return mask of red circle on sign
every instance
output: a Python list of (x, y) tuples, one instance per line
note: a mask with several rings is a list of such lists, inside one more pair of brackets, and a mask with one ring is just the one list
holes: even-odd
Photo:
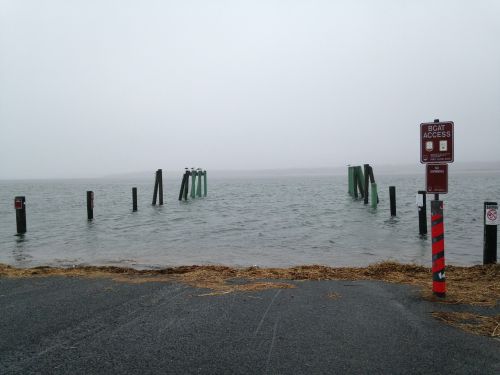
[(497, 217), (497, 211), (493, 209), (489, 209), (486, 214), (489, 220), (494, 221), (496, 221)]

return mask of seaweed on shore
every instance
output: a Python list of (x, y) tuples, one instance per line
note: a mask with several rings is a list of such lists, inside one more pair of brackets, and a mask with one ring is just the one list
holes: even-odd
[(463, 330), (467, 332), (479, 335), (491, 337), (500, 337), (500, 315), (492, 316), (487, 316), (466, 312), (433, 312), (431, 316), (445, 323)]
[[(38, 267), (22, 269), (0, 264), (0, 277), (32, 277), (55, 276), (80, 277), (108, 277), (118, 281), (135, 283), (146, 282), (171, 281), (182, 282), (195, 287), (211, 289), (217, 294), (236, 291), (248, 291), (272, 288), (295, 287), (290, 283), (272, 282), (268, 280), (376, 280), (388, 282), (414, 285), (420, 287), (425, 298), (447, 303), (495, 306), (500, 297), (500, 265), (492, 265), (465, 267), (446, 266), (447, 290), (446, 298), (438, 299), (432, 296), (432, 274), (430, 268), (412, 264), (402, 264), (394, 262), (382, 262), (365, 267), (330, 267), (318, 265), (309, 265), (286, 268), (263, 268), (257, 267), (237, 268), (214, 265), (200, 266), (196, 265), (164, 268), (157, 270), (140, 270), (119, 267), (77, 266), (68, 268)], [(230, 284), (230, 280), (247, 280), (244, 284)]]

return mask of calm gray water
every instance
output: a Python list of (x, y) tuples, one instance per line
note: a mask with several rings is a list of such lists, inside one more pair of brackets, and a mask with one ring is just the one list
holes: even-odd
[[(221, 264), (237, 266), (286, 266), (304, 264), (322, 264), (334, 266), (363, 265), (387, 259), (431, 265), (431, 238), (419, 238), (415, 194), (424, 184), (423, 175), (376, 175), (381, 203), (375, 211), (348, 197), (346, 176), (248, 178), (209, 179), (209, 197), (179, 203), (177, 199), (181, 176), (165, 179), (165, 206), (151, 207), (153, 180), (69, 180), (0, 182), (0, 262), (23, 267), (39, 265), (70, 266), (75, 264), (118, 265), (145, 268), (192, 264)], [(475, 174), (455, 174), (450, 177), (450, 194), (444, 195), (446, 258), (448, 264), (469, 265), (482, 263), (483, 220), (482, 206), (485, 200), (500, 201), (500, 174), (479, 173)], [(23, 237), (16, 236), (15, 215), (13, 201), (14, 195), (26, 195), (27, 201), (28, 233)], [(391, 184), (397, 187), (398, 217), (389, 218), (388, 188)], [(94, 222), (89, 223), (86, 218), (85, 190), (95, 190)], [(131, 189), (137, 185), (139, 193), (139, 212), (131, 212)]]

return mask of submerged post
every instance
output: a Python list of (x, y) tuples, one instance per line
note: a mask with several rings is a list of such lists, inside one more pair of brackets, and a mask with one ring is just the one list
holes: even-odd
[(192, 167), (191, 172), (192, 183), (191, 186), (191, 198), (194, 199), (196, 195), (196, 180), (197, 172)]
[(370, 169), (369, 164), (364, 164), (364, 181), (365, 191), (364, 200), (364, 204), (368, 204), (369, 200), (369, 173), (370, 175), (369, 167)]
[(27, 232), (26, 217), (26, 207), (25, 196), (16, 196), (14, 201), (14, 205), (16, 212), (16, 224), (17, 234), (23, 234)]
[(433, 293), (439, 297), (445, 297), (446, 290), (445, 269), (445, 256), (444, 249), (445, 251), (444, 232), (444, 225), (443, 202), (439, 200), (431, 200), (431, 214), (432, 248), (432, 263), (433, 285)]
[(159, 205), (163, 205), (163, 184), (162, 173), (162, 169), (158, 169), (159, 183)]
[(207, 195), (207, 171), (205, 170), (203, 174), (204, 176), (204, 197), (208, 196)]
[(158, 188), (159, 180), (159, 176), (158, 171), (157, 169), (155, 176), (155, 180), (154, 191), (153, 196), (152, 205), (156, 205), (157, 197)]
[(184, 186), (184, 193), (183, 191), (184, 200), (187, 201), (188, 192), (189, 186), (189, 181), (190, 171), (189, 173), (188, 168), (185, 168), (185, 174), (186, 178)]
[(426, 191), (418, 191), (417, 198), (418, 215), (419, 221), (419, 234), (422, 235), (426, 235), (427, 233), (427, 224), (426, 203)]
[(391, 216), (396, 216), (396, 190), (395, 186), (391, 186), (389, 187), (390, 203), (390, 210)]
[(200, 168), (197, 173), (198, 177), (197, 192), (196, 191), (197, 197), (201, 197), (202, 196), (201, 192), (202, 180), (202, 172)]
[(133, 187), (132, 190), (132, 198), (133, 208), (133, 212), (137, 211), (137, 187)]
[(180, 189), (179, 196), (178, 200), (181, 201), (183, 197), (185, 185), (186, 183), (187, 172), (185, 172), (182, 178), (181, 186)]
[(484, 202), (484, 228), (483, 251), (483, 264), (497, 264), (497, 236), (498, 214), (498, 206), (497, 202)]
[(87, 216), (89, 221), (93, 220), (93, 216), (94, 200), (94, 195), (93, 191), (87, 191)]
[(374, 181), (372, 184), (371, 182), (371, 207), (373, 208), (377, 208), (378, 200), (377, 185)]

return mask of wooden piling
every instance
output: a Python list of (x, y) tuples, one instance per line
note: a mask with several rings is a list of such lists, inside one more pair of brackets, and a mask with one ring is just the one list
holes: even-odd
[(369, 164), (364, 164), (364, 183), (365, 189), (364, 200), (364, 204), (368, 204), (369, 198), (369, 172), (370, 174), (369, 168), (370, 168)]
[(158, 170), (159, 182), (159, 205), (163, 205), (163, 184), (162, 173), (162, 169), (160, 169)]
[(396, 190), (395, 186), (391, 186), (389, 187), (390, 203), (390, 210), (391, 216), (396, 216)]
[(201, 192), (202, 182), (202, 171), (200, 170), (199, 169), (197, 175), (198, 175), (197, 192), (197, 197), (201, 197), (202, 196)]
[(204, 178), (204, 197), (208, 196), (207, 195), (207, 171), (205, 170), (203, 174)]
[(427, 224), (426, 203), (426, 191), (422, 190), (418, 191), (417, 200), (418, 211), (419, 225), (419, 234), (422, 235), (426, 235), (427, 233)]
[(17, 234), (23, 234), (27, 232), (26, 217), (26, 203), (25, 196), (16, 196), (14, 201), (14, 205), (16, 212), (16, 224)]
[(153, 196), (152, 205), (156, 205), (158, 189), (159, 180), (158, 182), (159, 176), (158, 171), (157, 169), (155, 176), (155, 180), (154, 191)]
[(87, 216), (89, 221), (93, 220), (94, 199), (94, 195), (93, 191), (87, 191)]
[(133, 187), (132, 190), (132, 198), (133, 212), (137, 211), (137, 187)]
[(186, 183), (187, 172), (185, 172), (182, 178), (181, 186), (180, 189), (179, 196), (178, 200), (181, 201), (183, 197), (185, 185)]

